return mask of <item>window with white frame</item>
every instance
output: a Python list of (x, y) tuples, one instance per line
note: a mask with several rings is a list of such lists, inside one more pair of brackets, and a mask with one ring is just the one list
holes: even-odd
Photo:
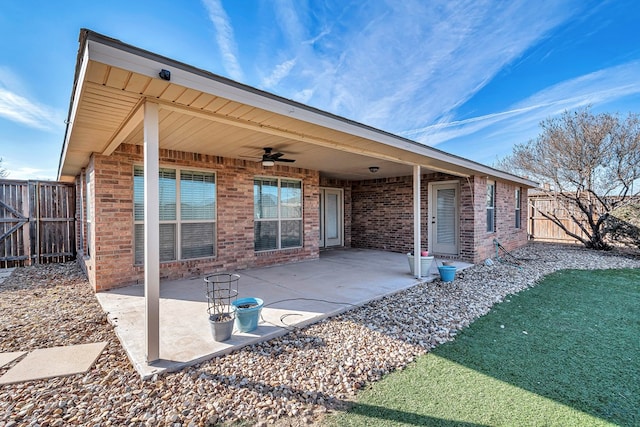
[(487, 183), (486, 206), (487, 232), (495, 232), (495, 203), (496, 189), (496, 185), (494, 181), (488, 181)]
[(299, 180), (279, 178), (254, 178), (254, 251), (263, 251), (298, 247), (302, 247), (302, 230), (303, 226), (302, 215), (302, 182)]
[(515, 228), (517, 229), (521, 228), (521, 190), (520, 188), (516, 188), (515, 193)]
[[(168, 261), (208, 257), (215, 256), (216, 216), (216, 186), (214, 173), (188, 170), (159, 168), (160, 261)], [(135, 166), (134, 171), (134, 208), (135, 234), (134, 238), (135, 254), (135, 264), (144, 263), (144, 172), (142, 166)]]
[(91, 254), (90, 250), (91, 246), (92, 222), (92, 209), (91, 202), (92, 192), (91, 179), (93, 175), (93, 172), (89, 172), (91, 173), (85, 174), (86, 190), (85, 198), (86, 208), (86, 228), (85, 251), (85, 256), (90, 258)]

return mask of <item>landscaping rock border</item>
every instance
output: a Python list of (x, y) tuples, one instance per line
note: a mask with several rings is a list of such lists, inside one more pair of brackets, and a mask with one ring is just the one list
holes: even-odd
[[(422, 284), (302, 329), (293, 330), (287, 335), (222, 356), (181, 371), (142, 381), (132, 367), (79, 267), (74, 263), (42, 265), (17, 269), (0, 287), (0, 351), (23, 351), (53, 346), (105, 341), (109, 344), (91, 370), (85, 374), (0, 386), (0, 427), (23, 425), (46, 426), (81, 425), (103, 426), (142, 425), (197, 426), (246, 420), (261, 424), (297, 425), (321, 424), (325, 412), (344, 408), (364, 386), (395, 370), (403, 369), (417, 357), (440, 344), (453, 339), (458, 332), (507, 296), (532, 286), (547, 274), (560, 269), (640, 268), (640, 260), (615, 252), (594, 252), (572, 246), (532, 244), (513, 252), (521, 265), (496, 261), (492, 266), (478, 265), (457, 273), (453, 283), (434, 282)], [(0, 376), (8, 369), (10, 365), (0, 369)]]

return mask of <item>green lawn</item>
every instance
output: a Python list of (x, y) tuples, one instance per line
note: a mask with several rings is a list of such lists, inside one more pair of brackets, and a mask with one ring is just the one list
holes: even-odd
[(350, 425), (519, 426), (557, 425), (561, 426), (640, 425), (640, 269), (589, 271), (567, 270), (550, 275), (536, 287), (511, 296), (458, 335), (455, 341), (442, 345), (418, 360), (406, 370), (392, 374), (363, 392), (349, 412), (327, 419), (330, 424), (342, 426)]

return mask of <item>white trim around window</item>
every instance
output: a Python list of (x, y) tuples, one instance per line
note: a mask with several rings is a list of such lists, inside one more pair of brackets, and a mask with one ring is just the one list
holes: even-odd
[(86, 237), (84, 242), (85, 246), (85, 251), (84, 256), (90, 259), (91, 255), (91, 246), (92, 236), (93, 226), (92, 228), (93, 219), (92, 212), (93, 214), (92, 203), (93, 188), (91, 182), (94, 175), (93, 170), (88, 173), (85, 173), (85, 179), (86, 191), (85, 195), (86, 213), (86, 223), (87, 224), (83, 224), (83, 228), (86, 225)]
[(522, 191), (520, 187), (519, 187), (515, 189), (515, 228), (520, 230), (521, 226), (521, 199)]
[(487, 180), (486, 203), (486, 231), (491, 233), (496, 231), (496, 183), (495, 181)]
[(303, 201), (302, 180), (290, 178), (256, 176), (254, 180), (254, 252), (260, 252), (286, 249), (299, 248), (303, 246), (303, 235), (304, 231), (303, 216)]
[[(217, 183), (215, 171), (192, 168), (159, 168), (160, 236), (160, 262), (216, 257), (217, 219)], [(144, 174), (142, 165), (135, 165), (133, 170), (134, 190), (134, 264), (139, 265), (144, 262)]]

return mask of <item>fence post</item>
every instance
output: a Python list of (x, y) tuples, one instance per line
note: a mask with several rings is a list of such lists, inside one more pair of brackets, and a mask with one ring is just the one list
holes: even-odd
[(31, 219), (29, 197), (29, 182), (25, 185), (21, 186), (21, 199), (22, 197), (21, 209), (22, 213), (28, 220), (27, 224), (24, 224), (22, 228), (23, 238), (23, 249), (24, 253), (27, 257), (26, 264), (28, 265), (32, 265), (32, 256), (31, 233), (30, 226), (31, 228)]
[(41, 264), (41, 230), (40, 207), (40, 183), (39, 181), (35, 183), (35, 200), (34, 204), (35, 208), (36, 220), (36, 264)]

